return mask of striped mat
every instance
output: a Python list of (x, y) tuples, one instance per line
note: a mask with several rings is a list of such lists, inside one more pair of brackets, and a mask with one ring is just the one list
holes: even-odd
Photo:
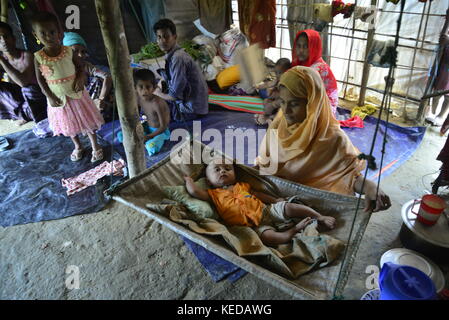
[(209, 103), (223, 107), (228, 109), (233, 110), (251, 113), (256, 113), (263, 114), (264, 107), (263, 106), (263, 101), (260, 97), (252, 96), (234, 96), (222, 94), (209, 94)]

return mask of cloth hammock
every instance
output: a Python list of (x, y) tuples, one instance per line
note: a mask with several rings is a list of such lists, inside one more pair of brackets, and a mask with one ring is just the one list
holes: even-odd
[[(242, 181), (247, 181), (256, 189), (277, 194), (284, 197), (299, 195), (303, 202), (323, 213), (335, 216), (337, 220), (337, 228), (324, 234), (335, 239), (343, 240), (348, 247), (347, 261), (342, 261), (342, 255), (335, 257), (324, 257), (329, 261), (334, 261), (316, 270), (319, 262), (297, 277), (297, 272), (302, 262), (291, 258), (295, 256), (295, 245), (284, 245), (271, 249), (260, 246), (256, 239), (251, 236), (250, 231), (237, 227), (228, 228), (223, 232), (217, 232), (218, 225), (210, 221), (197, 222), (187, 219), (185, 213), (179, 207), (161, 204), (166, 197), (161, 187), (166, 186), (184, 185), (183, 175), (189, 175), (199, 177), (204, 168), (203, 164), (177, 164), (168, 157), (142, 173), (118, 186), (112, 193), (112, 198), (132, 208), (219, 256), (292, 295), (304, 299), (329, 299), (342, 294), (360, 242), (370, 218), (370, 214), (360, 214), (356, 217), (354, 238), (347, 239), (356, 208), (357, 201), (355, 197), (344, 196), (307, 187), (275, 177), (269, 176), (259, 177), (255, 169), (240, 165), (238, 167)], [(201, 152), (205, 146), (194, 140), (192, 148), (188, 148), (188, 140), (174, 152), (182, 150), (184, 160), (193, 156), (187, 150), (197, 150)], [(239, 247), (234, 246), (236, 239), (243, 245)]]

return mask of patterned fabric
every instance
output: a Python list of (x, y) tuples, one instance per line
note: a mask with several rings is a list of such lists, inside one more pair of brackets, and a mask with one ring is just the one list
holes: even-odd
[(115, 176), (123, 176), (124, 174), (123, 169), (126, 165), (123, 159), (117, 160), (113, 160), (113, 163), (105, 161), (99, 165), (92, 169), (77, 176), (61, 180), (62, 186), (67, 188), (67, 195), (71, 195), (81, 191), (87, 188), (96, 184), (98, 180), (104, 177), (112, 174)]
[(71, 48), (63, 45), (61, 52), (57, 57), (50, 57), (46, 55), (43, 49), (35, 53), (35, 58), (38, 63), (39, 69), (47, 82), (50, 89), (62, 102), (62, 106), (66, 104), (66, 97), (69, 97), (73, 99), (80, 99), (84, 95), (82, 91), (78, 92), (74, 92), (73, 87), (76, 72), (74, 63), (73, 62), (73, 52)]
[[(335, 116), (338, 103), (338, 89), (337, 82), (329, 66), (322, 58), (322, 45), (320, 36), (318, 32), (310, 29), (298, 31), (295, 39), (292, 52), (292, 67), (297, 66), (304, 66), (313, 68), (318, 71), (325, 85), (327, 95), (330, 101), (333, 115)], [(307, 33), (308, 42), (309, 56), (307, 61), (299, 61), (295, 49), (299, 36), (303, 33)]]
[(262, 48), (276, 47), (276, 34), (275, 30), (276, 10), (276, 0), (238, 0), (239, 24), (242, 31), (247, 37), (251, 44), (259, 43)]
[(262, 218), (262, 211), (264, 204), (254, 196), (250, 194), (250, 185), (247, 183), (236, 183), (231, 191), (223, 188), (209, 189), (207, 191), (213, 202), (220, 216), (224, 221), (226, 225), (233, 226), (249, 226), (251, 227), (259, 225)]

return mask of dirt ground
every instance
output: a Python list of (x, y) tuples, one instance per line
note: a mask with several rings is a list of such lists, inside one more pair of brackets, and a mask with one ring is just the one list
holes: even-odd
[[(51, 221), (21, 225), (0, 229), (0, 299), (270, 299), (293, 299), (289, 295), (250, 274), (234, 283), (226, 281), (214, 283), (178, 235), (134, 210), (114, 202), (100, 212)], [(402, 221), (400, 215), (401, 206), (412, 199), (422, 196), (436, 177), (440, 163), (435, 159), (445, 141), (436, 128), (429, 128), (420, 147), (406, 163), (382, 181), (382, 188), (392, 199), (392, 207), (387, 211), (373, 214), (363, 239), (344, 295), (344, 299), (358, 299), (368, 290), (365, 283), (370, 273), (365, 273), (368, 265), (378, 265), (382, 253), (391, 248), (401, 247), (398, 236)], [(78, 266), (80, 271), (80, 289), (70, 290), (66, 288), (66, 268), (71, 265)], [(1, 120), (0, 125), (0, 135), (32, 128), (32, 123), (17, 128), (12, 122)], [(448, 267), (443, 266), (447, 279), (449, 279)]]

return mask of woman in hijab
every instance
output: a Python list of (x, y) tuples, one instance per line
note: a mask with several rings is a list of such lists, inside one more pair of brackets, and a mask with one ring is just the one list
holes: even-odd
[(269, 127), (260, 147), (260, 151), (257, 163), (261, 174), (275, 175), (311, 187), (345, 195), (352, 195), (356, 192), (365, 194), (365, 211), (374, 211), (385, 210), (391, 206), (390, 199), (381, 189), (376, 197), (377, 187), (372, 181), (366, 180), (365, 185), (362, 191), (363, 177), (361, 172), (365, 167), (365, 162), (357, 158), (360, 153), (340, 127), (339, 123), (332, 115), (325, 89), (319, 73), (312, 68), (297, 66), (284, 73), (280, 80), (280, 97), (281, 109)]
[(307, 29), (298, 32), (295, 39), (292, 52), (292, 66), (301, 66), (310, 67), (318, 71), (325, 85), (327, 95), (330, 101), (330, 105), (332, 109), (332, 113), (335, 117), (338, 104), (338, 91), (337, 82), (329, 66), (322, 58), (322, 44), (320, 36), (317, 31), (311, 29)]

